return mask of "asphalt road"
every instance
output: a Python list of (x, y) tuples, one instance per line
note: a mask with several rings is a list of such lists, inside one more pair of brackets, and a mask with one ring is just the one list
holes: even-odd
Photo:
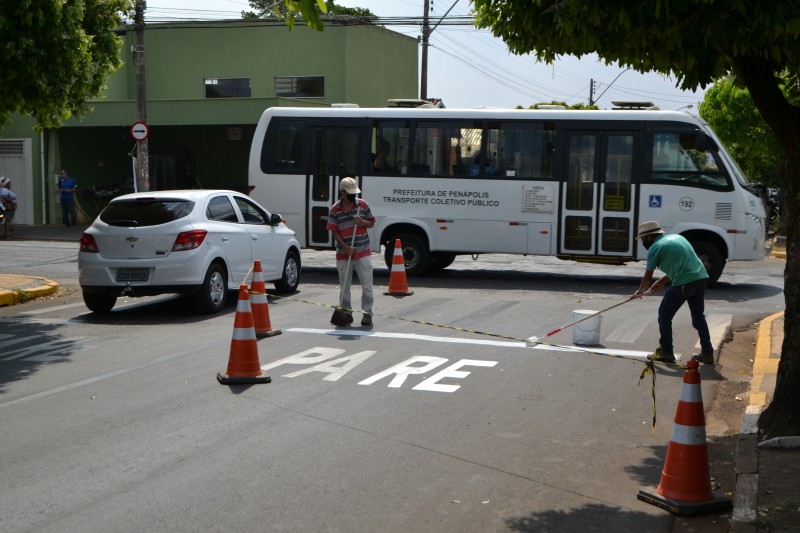
[[(627, 303), (602, 316), (599, 346), (576, 349), (570, 328), (548, 339), (554, 346), (527, 347), (523, 340), (569, 324), (574, 310), (607, 308), (635, 291), (643, 264), (609, 267), (512, 256), (460, 258), (439, 277), (408, 279), (415, 295), (401, 298), (383, 295), (389, 275), (377, 256), (375, 326), (332, 329), (327, 323), (338, 294), (330, 253), (305, 253), (301, 290), (290, 299), (270, 299), (271, 323), (283, 334), (258, 341), (260, 360), (273, 380), (270, 384), (230, 387), (217, 384), (215, 373), (226, 370), (235, 306), (214, 317), (197, 315), (185, 300), (171, 296), (121, 301), (109, 317), (96, 317), (84, 308), (75, 285), (74, 244), (13, 242), (14, 252), (0, 259), (4, 272), (18, 268), (65, 283), (61, 297), (0, 309), (0, 476), (5, 484), (0, 502), (0, 528), (4, 531), (412, 531), (670, 531), (672, 516), (635, 498), (640, 487), (658, 483), (682, 380), (682, 371), (659, 367), (656, 384), (658, 422), (653, 433), (650, 377), (639, 384), (643, 358), (657, 345), (656, 311), (659, 297)], [(783, 262), (770, 258), (757, 263), (732, 263), (707, 296), (707, 316), (717, 343), (733, 328), (782, 309)], [(677, 353), (696, 352), (696, 337), (684, 308), (675, 320)], [(703, 396), (712, 399), (719, 377), (704, 367)]]

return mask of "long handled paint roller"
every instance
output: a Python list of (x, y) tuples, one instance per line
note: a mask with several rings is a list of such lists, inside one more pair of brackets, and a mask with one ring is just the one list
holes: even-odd
[[(534, 346), (543, 339), (547, 338), (575, 325), (586, 320), (620, 306), (636, 298), (628, 298), (628, 299), (586, 316), (556, 329), (544, 335), (541, 339), (536, 336), (532, 336), (526, 339), (527, 346)], [(639, 296), (643, 297), (651, 292), (649, 290)]]
[[(330, 322), (335, 325), (340, 326), (348, 325), (349, 321), (350, 315), (341, 309), (336, 308), (331, 317)], [(352, 254), (348, 256), (347, 266), (345, 270), (347, 276), (350, 277), (350, 283), (352, 283), (352, 273), (350, 272), (350, 268), (352, 260)], [(353, 247), (358, 227), (354, 224), (350, 246)], [(356, 197), (356, 216), (359, 216), (360, 208), (358, 204), (358, 198)], [(339, 303), (339, 307), (343, 307), (342, 295)]]

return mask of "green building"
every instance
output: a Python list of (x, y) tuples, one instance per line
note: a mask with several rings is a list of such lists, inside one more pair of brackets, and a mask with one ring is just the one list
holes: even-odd
[[(377, 26), (343, 26), (328, 24), (318, 33), (299, 23), (291, 32), (282, 21), (229, 21), (150, 24), (144, 30), (145, 68), (150, 190), (215, 187), (247, 191), (247, 165), (251, 140), (259, 117), (266, 108), (278, 106), (330, 106), (336, 103), (350, 103), (365, 107), (385, 107), (390, 98), (415, 98), (418, 91), (418, 40)], [(137, 121), (137, 71), (134, 59), (135, 33), (131, 29), (122, 37), (124, 66), (110, 77), (102, 97), (93, 102), (93, 111), (80, 120), (67, 120), (60, 129), (36, 133), (31, 118), (19, 116), (0, 133), (0, 173), (12, 178), (12, 187), (21, 199), (15, 220), (19, 224), (60, 223), (60, 207), (56, 189), (56, 176), (64, 167), (79, 184), (78, 201), (88, 220), (94, 218), (111, 197), (133, 191), (136, 142), (131, 128)]]

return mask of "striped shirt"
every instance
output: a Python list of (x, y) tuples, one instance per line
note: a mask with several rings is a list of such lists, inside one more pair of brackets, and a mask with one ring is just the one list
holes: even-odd
[[(355, 252), (352, 259), (359, 259), (371, 255), (369, 236), (365, 227), (355, 225), (354, 216), (357, 215), (363, 219), (374, 223), (375, 219), (367, 202), (362, 199), (357, 199), (357, 208), (351, 211), (347, 212), (343, 208), (341, 200), (336, 203), (330, 208), (326, 229), (330, 231), (337, 232), (349, 246), (353, 237), (353, 230), (355, 229), (355, 239), (353, 245)], [(338, 241), (336, 241), (336, 260), (347, 260), (348, 256), (341, 248)]]

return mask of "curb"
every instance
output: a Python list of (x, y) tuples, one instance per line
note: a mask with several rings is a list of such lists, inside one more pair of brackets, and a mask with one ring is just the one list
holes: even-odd
[[(755, 347), (753, 370), (748, 402), (740, 430), (735, 462), (736, 476), (736, 485), (734, 495), (734, 508), (731, 519), (732, 525), (731, 531), (735, 533), (755, 531), (752, 523), (757, 517), (759, 479), (757, 446), (758, 448), (758, 418), (768, 403), (768, 391), (763, 390), (766, 376), (776, 375), (779, 358), (771, 358), (772, 325), (775, 320), (784, 316), (784, 312), (778, 312), (764, 319), (759, 323)], [(768, 381), (767, 387), (773, 386)]]
[(55, 293), (59, 287), (58, 283), (45, 278), (28, 276), (18, 276), (27, 280), (35, 280), (42, 283), (42, 285), (26, 288), (0, 289), (0, 307), (15, 305), (21, 302)]

